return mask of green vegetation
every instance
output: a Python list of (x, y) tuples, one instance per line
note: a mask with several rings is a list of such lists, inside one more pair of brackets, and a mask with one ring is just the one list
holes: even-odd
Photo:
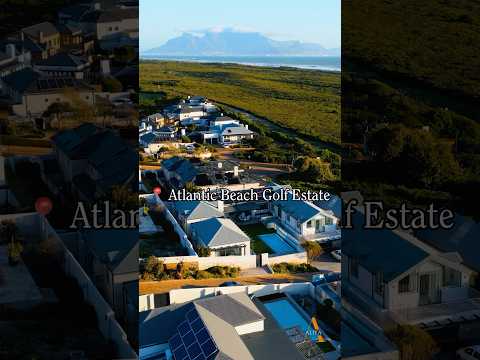
[[(149, 94), (156, 91), (165, 98), (176, 98), (194, 94), (202, 94), (213, 100), (246, 110), (260, 117), (264, 117), (281, 126), (324, 141), (339, 143), (340, 139), (340, 75), (326, 72), (281, 68), (261, 68), (228, 64), (202, 64), (177, 62), (144, 61), (140, 62), (140, 90)], [(147, 105), (148, 99), (141, 96), (141, 105)]]
[(354, 1), (346, 1), (342, 10), (342, 40), (343, 60), (355, 58), (376, 68), (402, 75), (407, 78), (420, 80), (436, 88), (454, 90), (473, 97), (478, 96), (480, 60), (476, 46), (480, 41), (480, 3), (476, 1), (445, 1), (427, 0), (423, 1), (409, 0), (399, 2), (386, 0), (365, 3)]
[(314, 241), (306, 241), (301, 244), (301, 245), (305, 250), (307, 253), (307, 257), (309, 261), (311, 261), (315, 259), (324, 253), (324, 251), (320, 244)]
[(195, 280), (214, 278), (237, 278), (240, 272), (240, 267), (226, 266), (215, 266), (202, 270), (198, 270), (197, 266), (187, 265), (181, 262), (177, 264), (175, 269), (168, 269), (166, 265), (155, 256), (149, 256), (142, 267), (141, 275), (141, 279), (146, 281), (159, 280), (184, 279), (197, 279)]
[(396, 327), (386, 332), (387, 337), (397, 346), (400, 352), (401, 360), (428, 360), (432, 359), (437, 350), (437, 346), (434, 340), (428, 332), (412, 325), (399, 325)]
[(272, 249), (271, 249), (257, 236), (260, 235), (272, 233), (276, 233), (274, 229), (270, 229), (266, 227), (262, 224), (250, 224), (248, 225), (240, 225), (241, 230), (245, 232), (249, 236), (251, 240), (251, 247), (255, 254), (269, 253), (270, 254), (274, 253)]
[(303, 273), (318, 272), (319, 270), (315, 267), (307, 263), (298, 264), (282, 262), (282, 263), (275, 264), (271, 267), (275, 273)]

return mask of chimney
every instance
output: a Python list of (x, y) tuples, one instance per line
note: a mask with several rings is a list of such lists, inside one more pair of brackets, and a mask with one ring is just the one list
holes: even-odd
[(248, 131), (248, 124), (246, 124), (245, 127)]
[(110, 75), (110, 60), (106, 59), (102, 59), (100, 64), (101, 66), (101, 71), (103, 75)]
[(222, 169), (223, 164), (220, 162), (218, 162), (217, 167), (218, 165), (218, 169)]
[(219, 115), (223, 117), (225, 115), (222, 113)]
[(101, 4), (97, 2), (97, 3), (94, 4), (94, 10), (100, 10), (101, 8)]
[(15, 44), (7, 44), (6, 47), (6, 52), (7, 56), (11, 59), (15, 58), (16, 54)]
[(41, 31), (39, 31), (39, 41), (42, 42), (43, 40), (43, 32)]
[(217, 209), (221, 212), (223, 213), (224, 211), (224, 202), (222, 200), (218, 200), (217, 203)]
[(180, 105), (178, 105), (178, 109), (181, 109), (183, 107)]
[(238, 166), (234, 166), (233, 173), (234, 177), (238, 177), (239, 173), (239, 169)]
[(181, 136), (185, 136), (186, 134), (186, 130), (187, 129), (183, 128), (181, 130)]

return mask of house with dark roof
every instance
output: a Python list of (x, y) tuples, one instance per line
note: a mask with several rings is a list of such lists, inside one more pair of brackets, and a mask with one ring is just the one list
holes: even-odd
[(455, 251), (439, 251), (406, 232), (386, 229), (375, 229), (369, 230), (362, 227), (364, 223), (363, 217), (359, 212), (353, 218), (353, 229), (342, 232), (342, 297), (377, 321), (386, 328), (395, 323), (413, 324), (426, 328), (437, 328), (457, 322), (480, 320), (480, 303), (473, 299), (480, 299), (480, 292), (472, 288), (473, 282), (477, 272), (465, 264), (460, 255)]
[(89, 61), (86, 57), (74, 55), (66, 52), (62, 52), (43, 60), (37, 61), (33, 68), (46, 76), (53, 77), (71, 77), (77, 79), (84, 79), (86, 73), (91, 65)]
[(126, 318), (131, 311), (135, 308), (134, 303), (127, 295), (132, 291), (132, 283), (137, 283), (138, 277), (138, 231), (134, 229), (97, 229), (86, 231), (80, 233), (80, 247), (84, 253), (82, 257), (83, 261), (82, 266), (110, 305), (120, 317)]
[(140, 313), (140, 359), (151, 359), (163, 356), (170, 357), (176, 360), (185, 359), (221, 359), (242, 360), (257, 359), (268, 360), (279, 359), (300, 360), (304, 358), (260, 301), (251, 299), (244, 292), (221, 295), (197, 300), (192, 302), (145, 311)]
[(331, 212), (323, 209), (308, 201), (298, 200), (294, 200), (292, 193), (286, 192), (287, 198), (269, 203), (270, 209), (274, 217), (274, 222), (292, 236), (299, 242), (307, 240), (325, 242), (338, 239), (340, 238), (340, 231), (338, 227), (339, 219)]
[(60, 50), (61, 46), (60, 38), (60, 34), (58, 30), (54, 24), (50, 22), (44, 22), (37, 24), (21, 29), (21, 33), (22, 33), (24, 37), (28, 37), (30, 39), (34, 42), (44, 47), (47, 53), (47, 56), (53, 56)]
[(110, 130), (103, 130), (92, 124), (86, 123), (74, 129), (65, 130), (52, 137), (53, 148), (65, 181), (78, 197), (84, 201), (91, 202), (108, 194), (114, 185), (121, 185), (132, 186), (137, 166), (137, 156), (131, 147), (121, 138)]
[(4, 93), (9, 96), (14, 103), (12, 106), (13, 113), (21, 117), (37, 117), (42, 115), (52, 103), (64, 102), (71, 103), (76, 100), (84, 102), (92, 106), (95, 102), (95, 89), (86, 84), (84, 81), (70, 77), (53, 77), (43, 75), (39, 72), (28, 67), (18, 71), (14, 72), (4, 77), (0, 80)]
[(189, 226), (191, 237), (197, 248), (198, 247), (205, 247), (211, 249), (211, 256), (229, 256), (233, 255), (240, 256), (251, 255), (250, 246), (250, 239), (232, 220), (223, 218), (212, 217), (212, 218), (191, 223)]
[(161, 170), (165, 178), (173, 188), (178, 189), (184, 188), (187, 183), (193, 183), (197, 175), (197, 170), (188, 159), (183, 158), (176, 156), (162, 161), (161, 166)]

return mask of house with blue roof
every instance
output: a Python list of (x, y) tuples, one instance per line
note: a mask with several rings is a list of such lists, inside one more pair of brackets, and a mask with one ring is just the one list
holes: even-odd
[(477, 272), (466, 264), (456, 252), (442, 252), (423, 242), (409, 233), (384, 229), (363, 229), (363, 216), (359, 213), (353, 217), (353, 228), (342, 232), (342, 298), (357, 307), (371, 318), (377, 320), (385, 329), (395, 323), (419, 325), (424, 328), (437, 328), (459, 322), (480, 320), (480, 292), (472, 288)]
[(190, 225), (194, 223), (212, 218), (219, 218), (224, 217), (223, 206), (223, 202), (218, 202), (216, 206), (204, 201), (175, 201), (168, 206), (172, 209), (172, 213), (176, 218), (180, 225), (182, 226), (186, 233), (189, 233), (189, 229)]
[(243, 256), (251, 254), (250, 247), (250, 238), (230, 219), (212, 217), (208, 219), (196, 222), (190, 224), (190, 231), (191, 237), (197, 248), (198, 247), (205, 247), (211, 249), (211, 256), (231, 256), (229, 255)]
[(287, 193), (287, 199), (269, 202), (269, 206), (274, 218), (274, 222), (286, 232), (295, 238), (298, 242), (309, 241), (314, 241), (325, 242), (338, 239), (340, 238), (340, 231), (338, 227), (339, 220), (333, 212), (324, 210), (312, 203), (307, 201), (294, 200), (291, 193)]

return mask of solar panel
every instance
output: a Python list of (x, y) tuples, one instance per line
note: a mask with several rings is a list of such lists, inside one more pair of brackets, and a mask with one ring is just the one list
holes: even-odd
[(182, 337), (183, 342), (185, 345), (187, 347), (197, 342), (197, 341), (193, 333), (193, 332), (189, 331), (191, 332), (189, 332), (183, 336)]
[(182, 345), (182, 341), (179, 335), (177, 334), (175, 334), (171, 339), (170, 337), (169, 344), (171, 349), (173, 350), (177, 348), (181, 345)]
[(187, 348), (188, 353), (191, 359), (193, 359), (198, 356), (198, 355), (202, 353), (202, 351), (200, 347), (197, 342), (196, 342), (191, 345), (191, 346)]
[(204, 357), (203, 353), (201, 353), (195, 358), (191, 360), (206, 360), (205, 355)]
[(196, 334), (196, 338), (197, 337), (199, 343), (201, 344), (205, 343), (209, 338), (210, 340), (210, 336), (207, 330), (205, 328)]
[(204, 327), (203, 321), (199, 318), (196, 319), (196, 320), (190, 323), (191, 326), (194, 332), (196, 333), (203, 329)]
[(182, 337), (184, 333), (185, 334), (190, 331), (190, 327), (189, 323), (185, 320), (179, 325), (178, 326), (178, 331)]
[(215, 344), (211, 338), (201, 345), (202, 350), (205, 356), (208, 357), (215, 353), (218, 350)]
[(193, 309), (189, 311), (186, 316), (190, 323), (191, 322), (192, 322), (199, 318), (199, 315), (196, 309)]
[(189, 358), (188, 354), (184, 346), (183, 345), (173, 351), (175, 358), (175, 360), (188, 360)]

